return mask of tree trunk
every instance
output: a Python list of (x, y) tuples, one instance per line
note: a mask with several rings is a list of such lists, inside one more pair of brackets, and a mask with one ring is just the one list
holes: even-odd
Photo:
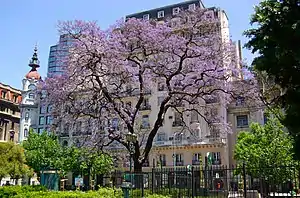
[(135, 188), (140, 189), (142, 189), (144, 183), (143, 181), (142, 164), (134, 155), (133, 157), (133, 164), (134, 162), (133, 166), (134, 168), (133, 170), (134, 174), (133, 181), (132, 181)]
[(133, 167), (134, 167), (133, 171), (136, 173), (142, 173), (142, 163), (139, 162), (139, 160), (133, 160), (133, 164), (134, 162)]

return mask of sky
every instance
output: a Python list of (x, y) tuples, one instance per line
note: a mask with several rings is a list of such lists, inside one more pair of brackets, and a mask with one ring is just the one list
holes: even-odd
[[(49, 52), (49, 46), (57, 44), (59, 36), (57, 29), (58, 21), (71, 20), (76, 19), (97, 21), (101, 28), (105, 29), (126, 15), (184, 1), (185, 0), (117, 0), (113, 1), (103, 0), (30, 0), (0, 0), (0, 21), (1, 27), (0, 34), (0, 82), (11, 85), (13, 87), (20, 89), (22, 88), (22, 79), (30, 70), (28, 63), (33, 53), (34, 46), (37, 44), (38, 48), (38, 55), (41, 65), (39, 72), (43, 78), (46, 76)], [(249, 23), (249, 19), (254, 10), (254, 5), (258, 4), (260, 0), (203, 0), (205, 7), (219, 7), (226, 11), (229, 18), (230, 32), (232, 40), (241, 40), (243, 44), (248, 40), (242, 35), (243, 31), (251, 27)], [(243, 48), (243, 57), (250, 63), (254, 56), (247, 50)]]

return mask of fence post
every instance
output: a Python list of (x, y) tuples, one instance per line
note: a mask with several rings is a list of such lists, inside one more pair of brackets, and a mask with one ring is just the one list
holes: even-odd
[(191, 186), (192, 194), (192, 198), (194, 198), (194, 168), (192, 165), (192, 167), (191, 170), (192, 168), (191, 173)]
[(244, 198), (246, 198), (247, 194), (246, 178), (246, 170), (245, 163), (243, 163), (243, 182), (244, 194)]
[(152, 187), (151, 185), (152, 195), (154, 192), (154, 168), (152, 168)]

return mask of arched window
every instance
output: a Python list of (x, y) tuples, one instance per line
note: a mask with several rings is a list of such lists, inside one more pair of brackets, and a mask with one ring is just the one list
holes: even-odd
[(26, 127), (24, 130), (24, 137), (27, 137), (28, 135), (28, 129)]
[(68, 141), (66, 140), (64, 140), (62, 145), (64, 146), (68, 146)]
[(31, 90), (35, 90), (36, 88), (36, 86), (32, 84), (28, 86), (28, 89)]
[(29, 97), (30, 99), (34, 99), (35, 98), (35, 94), (33, 93), (29, 93)]

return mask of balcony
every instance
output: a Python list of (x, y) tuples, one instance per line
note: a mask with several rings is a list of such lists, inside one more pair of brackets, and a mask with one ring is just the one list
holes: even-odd
[(192, 160), (192, 165), (200, 165), (200, 161), (198, 160)]
[(206, 98), (205, 101), (206, 104), (210, 104), (217, 103), (219, 102), (217, 97), (209, 97), (211, 98)]
[(218, 160), (213, 160), (212, 165), (221, 165), (221, 160), (220, 159)]
[(69, 137), (69, 133), (65, 132), (62, 133), (61, 132), (59, 136), (62, 137)]
[(184, 162), (182, 161), (176, 161), (176, 166), (184, 166)]
[(140, 110), (151, 110), (151, 105), (147, 104), (148, 105), (144, 105), (140, 107)]
[(150, 124), (148, 122), (147, 124), (143, 124), (141, 125), (141, 129), (149, 129), (150, 128)]
[(174, 123), (173, 121), (172, 127), (178, 127), (183, 126), (183, 121), (175, 121)]
[(158, 161), (157, 164), (157, 166), (166, 166), (166, 161), (164, 160), (160, 161)]
[(145, 167), (149, 167), (149, 162), (145, 161), (147, 162), (144, 162), (142, 166)]

